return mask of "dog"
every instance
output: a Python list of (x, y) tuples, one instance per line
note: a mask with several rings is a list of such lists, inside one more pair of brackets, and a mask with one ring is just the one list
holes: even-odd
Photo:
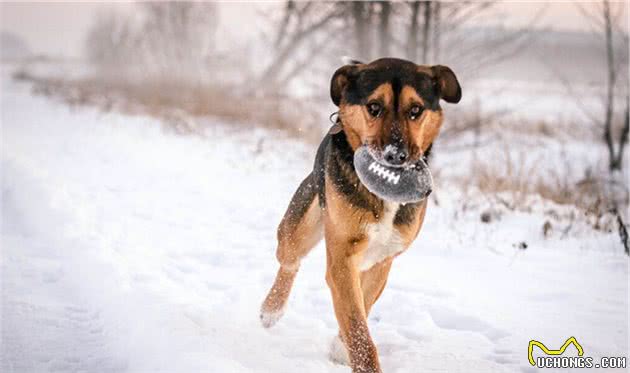
[(327, 258), (326, 281), (331, 291), (335, 313), (339, 327), (339, 334), (333, 341), (330, 358), (335, 361), (348, 363), (354, 373), (372, 373), (381, 372), (376, 346), (370, 336), (367, 319), (370, 310), (384, 290), (393, 259), (406, 250), (418, 235), (426, 213), (429, 188), (419, 201), (400, 203), (382, 198), (372, 192), (362, 183), (355, 167), (355, 156), (359, 148), (367, 148), (382, 167), (402, 167), (415, 164), (426, 157), (440, 130), (443, 120), (443, 112), (439, 102), (459, 103), (462, 93), (457, 77), (449, 67), (418, 65), (402, 59), (384, 58), (366, 64), (355, 61), (336, 70), (330, 84), (331, 99), (338, 108), (337, 122), (325, 137), (318, 148), (313, 170), (298, 187), (277, 230), (277, 256), (280, 266), (272, 287), (262, 304), (260, 317), (264, 327), (272, 327), (282, 315), (301, 261), (321, 239), (325, 238)]

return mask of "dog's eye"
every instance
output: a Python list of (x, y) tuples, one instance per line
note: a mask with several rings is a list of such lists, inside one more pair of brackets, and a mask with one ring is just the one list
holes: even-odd
[(408, 114), (410, 119), (413, 120), (417, 119), (421, 114), (423, 110), (423, 108), (417, 105), (415, 105), (410, 109)]
[(367, 105), (367, 109), (370, 115), (374, 117), (377, 117), (381, 114), (382, 110), (382, 105), (376, 102), (372, 102)]

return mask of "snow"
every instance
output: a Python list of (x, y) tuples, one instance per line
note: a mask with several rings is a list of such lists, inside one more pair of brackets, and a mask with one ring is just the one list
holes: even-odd
[[(4, 372), (82, 371), (175, 372), (349, 372), (348, 368), (328, 360), (330, 345), (338, 331), (324, 277), (325, 251), (321, 243), (302, 264), (284, 317), (269, 331), (260, 325), (258, 309), (275, 276), (275, 230), (294, 190), (312, 165), (315, 149), (265, 130), (234, 131), (227, 124), (213, 123), (205, 137), (177, 136), (152, 118), (101, 112), (90, 108), (71, 108), (41, 96), (32, 96), (28, 85), (11, 81), (9, 68), (2, 68), (2, 340), (0, 369)], [(535, 338), (553, 349), (574, 335), (588, 356), (628, 356), (628, 258), (622, 254), (616, 234), (576, 228), (568, 237), (542, 235), (543, 211), (505, 213), (497, 223), (481, 224), (478, 209), (459, 209), (461, 193), (455, 186), (435, 184), (438, 206), (432, 198), (422, 232), (412, 247), (395, 261), (387, 287), (368, 318), (384, 372), (531, 372), (527, 357), (527, 341)], [(517, 247), (522, 240), (528, 244), (526, 251)]]

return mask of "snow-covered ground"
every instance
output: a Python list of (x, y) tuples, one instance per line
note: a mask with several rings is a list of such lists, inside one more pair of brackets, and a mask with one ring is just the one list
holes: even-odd
[[(264, 130), (231, 131), (226, 123), (209, 126), (205, 138), (179, 136), (169, 132), (153, 118), (101, 112), (90, 108), (72, 109), (43, 97), (32, 96), (28, 85), (13, 83), (6, 68), (2, 75), (2, 311), (1, 372), (350, 372), (327, 359), (329, 344), (337, 330), (329, 293), (324, 280), (325, 252), (321, 243), (303, 263), (285, 317), (271, 330), (262, 329), (258, 319), (259, 306), (275, 275), (275, 229), (295, 188), (311, 166), (315, 149)], [(368, 320), (380, 354), (384, 372), (534, 372), (527, 359), (528, 340), (535, 339), (557, 349), (569, 336), (575, 336), (588, 356), (628, 356), (628, 258), (622, 254), (616, 234), (576, 228), (564, 239), (559, 232), (544, 239), (541, 228), (543, 212), (523, 213), (507, 212), (497, 223), (481, 224), (478, 209), (461, 210), (457, 187), (437, 185), (438, 206), (432, 201), (422, 233), (410, 249), (396, 260), (386, 289)], [(526, 241), (526, 250), (516, 247)]]

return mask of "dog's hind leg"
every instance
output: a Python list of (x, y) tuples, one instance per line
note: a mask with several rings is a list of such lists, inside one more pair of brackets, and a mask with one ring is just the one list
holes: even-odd
[(300, 265), (301, 260), (323, 237), (322, 213), (319, 204), (316, 185), (312, 173), (304, 179), (296, 191), (280, 224), (277, 233), (278, 239), (277, 256), (280, 266), (274, 283), (262, 305), (260, 317), (264, 327), (272, 327), (283, 314), (290, 292), (292, 285)]

